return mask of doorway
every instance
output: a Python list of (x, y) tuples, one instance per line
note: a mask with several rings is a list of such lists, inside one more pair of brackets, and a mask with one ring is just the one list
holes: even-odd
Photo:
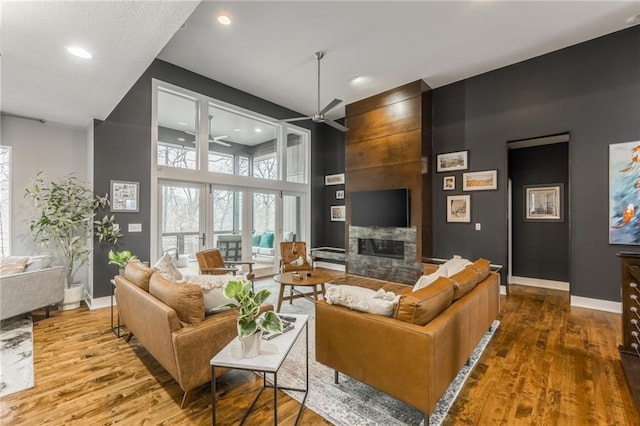
[(569, 133), (508, 142), (509, 209), (508, 252), (508, 284), (518, 284), (569, 291), (570, 281), (570, 191), (569, 154)]

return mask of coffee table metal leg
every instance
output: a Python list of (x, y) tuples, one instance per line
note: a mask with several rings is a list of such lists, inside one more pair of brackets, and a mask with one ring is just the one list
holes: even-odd
[(277, 406), (278, 408), (277, 399), (277, 389), (278, 391), (277, 382), (277, 372), (278, 371), (274, 372), (274, 382), (273, 386), (274, 394), (274, 425), (277, 426)]
[(215, 426), (216, 422), (216, 387), (215, 366), (212, 366), (212, 371), (211, 388), (212, 410), (212, 425), (214, 425)]

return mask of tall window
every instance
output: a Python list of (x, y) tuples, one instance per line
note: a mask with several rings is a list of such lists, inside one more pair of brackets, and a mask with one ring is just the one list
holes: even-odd
[(0, 256), (6, 256), (10, 255), (10, 209), (11, 195), (10, 191), (11, 183), (11, 149), (7, 146), (0, 146)]
[(197, 169), (197, 132), (198, 126), (196, 101), (187, 97), (167, 91), (158, 90), (158, 129), (157, 164), (171, 167), (193, 169)]

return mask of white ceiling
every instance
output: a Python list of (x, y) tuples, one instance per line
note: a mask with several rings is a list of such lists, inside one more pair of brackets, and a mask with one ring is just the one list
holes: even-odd
[[(336, 97), (346, 101), (329, 115), (330, 119), (344, 116), (344, 105), (421, 78), (434, 88), (625, 28), (627, 17), (640, 13), (640, 1), (631, 1), (491, 1), (337, 2), (206, 1), (198, 4), (192, 1), (144, 1), (2, 2), (0, 34), (2, 58), (2, 111), (76, 125), (87, 125), (92, 118), (104, 119), (156, 56), (172, 63), (305, 114), (313, 114), (317, 108), (315, 51), (326, 51), (322, 64), (321, 107)], [(72, 42), (87, 46), (95, 55), (94, 60), (84, 61), (69, 56), (63, 49)], [(227, 12), (234, 21), (227, 28), (214, 20), (220, 12)], [(367, 76), (371, 80), (358, 88), (349, 83), (353, 76)]]

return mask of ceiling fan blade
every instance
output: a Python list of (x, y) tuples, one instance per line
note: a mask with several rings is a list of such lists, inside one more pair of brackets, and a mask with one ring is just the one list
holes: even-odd
[(298, 117), (296, 118), (292, 118), (279, 120), (279, 121), (284, 122), (290, 122), (306, 120), (312, 119), (314, 117)]
[(324, 122), (329, 125), (340, 131), (345, 132), (349, 130), (348, 128), (332, 120), (328, 119), (325, 118)]
[(338, 105), (343, 102), (343, 101), (339, 99), (335, 99), (332, 101), (327, 105), (320, 111), (319, 110), (319, 115), (323, 115), (334, 108)]
[(209, 142), (216, 143), (223, 146), (228, 147), (229, 147), (232, 145), (228, 143), (221, 140), (215, 139), (209, 139)]

